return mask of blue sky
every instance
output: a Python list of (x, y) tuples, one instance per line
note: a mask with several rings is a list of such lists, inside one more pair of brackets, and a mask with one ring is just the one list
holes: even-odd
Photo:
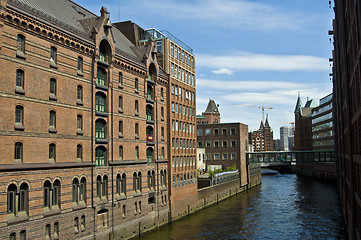
[(328, 4), (329, 0), (247, 0), (159, 0), (155, 1), (143, 0), (112, 0), (75, 0), (75, 2), (99, 15), (100, 6), (105, 6), (111, 14), (111, 22), (131, 20), (146, 29), (155, 27), (159, 30), (167, 30), (180, 39), (192, 48), (196, 58), (197, 96), (197, 113), (204, 111), (210, 97), (220, 104), (221, 122), (241, 122), (248, 125), (250, 130), (257, 130), (262, 118), (262, 111), (257, 108), (237, 106), (231, 104), (258, 105), (263, 105), (274, 108), (265, 112), (269, 114), (269, 121), (274, 133), (275, 138), (279, 138), (279, 127), (289, 124), (280, 122), (294, 122), (294, 109), (299, 91), (304, 105), (307, 96), (317, 101), (332, 92), (332, 83), (329, 76), (331, 69), (328, 60), (331, 55), (332, 46), (329, 40), (328, 32), (332, 27), (332, 21), (333, 13)]

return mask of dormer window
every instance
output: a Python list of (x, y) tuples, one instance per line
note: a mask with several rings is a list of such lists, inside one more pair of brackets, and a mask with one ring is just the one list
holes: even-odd
[(109, 44), (106, 40), (104, 40), (100, 43), (99, 48), (99, 61), (103, 63), (110, 63), (111, 52), (111, 48)]

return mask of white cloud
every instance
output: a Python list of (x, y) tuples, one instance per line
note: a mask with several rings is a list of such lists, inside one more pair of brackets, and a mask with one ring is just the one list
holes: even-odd
[(219, 74), (231, 75), (235, 72), (231, 70), (226, 68), (222, 68), (218, 70), (215, 70), (211, 71), (212, 73)]
[[(297, 11), (277, 7), (273, 4), (269, 4), (252, 1), (240, 0), (195, 0), (191, 1), (173, 0), (160, 0), (156, 1), (142, 0), (133, 0), (126, 4), (121, 6), (121, 13), (128, 13), (137, 14), (140, 12), (150, 18), (154, 18), (154, 13), (159, 17), (177, 21), (190, 22), (193, 24), (204, 24), (214, 26), (220, 26), (224, 28), (256, 30), (256, 31), (271, 30), (298, 30), (308, 25), (317, 23), (320, 17)], [(107, 9), (117, 9), (118, 5), (113, 4)], [(115, 12), (113, 12), (115, 17)]]
[(273, 55), (261, 54), (245, 52), (239, 52), (234, 54), (226, 55), (219, 55), (201, 54), (197, 54), (197, 66), (203, 67), (216, 68), (227, 68), (233, 70), (246, 70), (269, 71), (322, 71), (329, 70), (329, 66), (328, 59), (314, 56), (300, 55)]

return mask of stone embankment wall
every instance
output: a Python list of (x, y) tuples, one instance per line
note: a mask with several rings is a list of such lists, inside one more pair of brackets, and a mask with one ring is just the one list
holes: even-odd
[(337, 177), (336, 167), (336, 163), (332, 163), (320, 162), (319, 163), (315, 162), (298, 162), (294, 168), (294, 171), (298, 174), (317, 178), (319, 179), (333, 182), (336, 181)]

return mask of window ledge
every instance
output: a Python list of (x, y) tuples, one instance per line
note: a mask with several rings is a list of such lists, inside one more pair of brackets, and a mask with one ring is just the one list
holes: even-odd
[(78, 70), (77, 71), (77, 75), (83, 77), (84, 75), (82, 71)]
[(57, 96), (53, 93), (50, 93), (49, 98), (49, 100), (52, 100), (57, 101), (58, 100)]
[(15, 130), (19, 130), (23, 131), (25, 128), (23, 124), (21, 123), (15, 123), (14, 128)]
[(132, 196), (137, 197), (142, 196), (142, 192), (138, 191), (133, 193), (135, 194)]
[(160, 97), (160, 100), (163, 101), (164, 101), (164, 97)]
[(17, 50), (16, 55), (17, 58), (26, 59), (26, 57), (25, 53), (19, 50)]
[(146, 102), (148, 103), (152, 103), (153, 105), (154, 101), (153, 99), (146, 98)]
[(122, 83), (118, 83), (118, 87), (122, 89), (124, 88), (122, 87), (124, 87)]
[(153, 120), (146, 120), (146, 123), (149, 124), (154, 124), (156, 122)]
[(96, 88), (99, 89), (106, 91), (108, 91), (108, 87), (104, 85), (96, 84)]
[(104, 112), (96, 111), (96, 115), (99, 116), (104, 117), (108, 117), (109, 114), (106, 112)]
[(135, 112), (135, 116), (139, 116), (139, 112)]
[(82, 106), (83, 105), (83, 101), (79, 99), (77, 99), (76, 103), (77, 105), (81, 105)]
[(15, 93), (25, 95), (25, 90), (22, 88), (24, 87), (16, 86), (15, 91)]
[(127, 196), (123, 193), (119, 193), (121, 194), (117, 194), (116, 199), (119, 200), (123, 200), (127, 199)]
[(122, 133), (119, 133), (119, 138), (123, 138), (124, 137)]
[(8, 224), (16, 223), (28, 220), (29, 218), (27, 213), (25, 212), (19, 212), (17, 216), (16, 216), (13, 214), (7, 214), (7, 220)]
[(61, 212), (59, 206), (51, 206), (51, 208), (47, 207), (44, 208), (44, 216), (50, 216), (58, 214)]
[(80, 203), (73, 202), (72, 205), (72, 210), (78, 210), (83, 209), (87, 207), (86, 203), (83, 201), (78, 202)]
[(108, 143), (108, 139), (96, 139), (96, 143), (103, 144), (104, 144)]
[(137, 134), (135, 134), (135, 139), (139, 139), (139, 135)]
[(137, 89), (135, 89), (135, 93), (139, 94), (139, 90)]
[(58, 68), (57, 64), (53, 61), (50, 61), (50, 67), (57, 69)]
[(123, 109), (121, 108), (119, 108), (118, 111), (119, 113), (123, 113)]
[(109, 65), (109, 63), (99, 60), (98, 59), (98, 63), (108, 67)]
[(57, 133), (57, 129), (53, 126), (49, 126), (49, 133)]
[(161, 117), (161, 121), (164, 121), (164, 117)]
[(84, 134), (82, 130), (81, 129), (77, 129), (76, 132), (77, 135), (83, 135)]

